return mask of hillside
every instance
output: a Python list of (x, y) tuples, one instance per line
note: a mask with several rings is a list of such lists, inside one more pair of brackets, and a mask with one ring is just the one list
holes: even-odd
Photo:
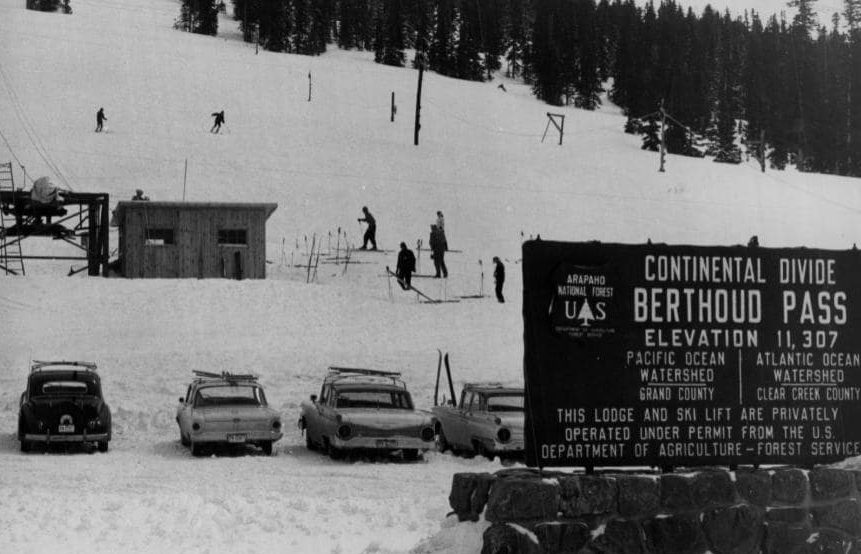
[[(18, 0), (0, 0), (0, 162), (14, 161), (17, 181), (44, 175), (77, 191), (110, 192), (112, 203), (130, 198), (138, 187), (155, 200), (183, 200), (183, 173), (188, 160), (186, 200), (274, 202), (279, 206), (268, 222), (267, 281), (135, 280), (65, 277), (69, 263), (28, 262), (28, 277), (0, 276), (0, 484), (6, 500), (0, 506), (0, 544), (8, 551), (37, 552), (66, 547), (71, 551), (243, 551), (464, 553), (474, 551), (484, 523), (464, 531), (446, 518), (448, 489), (453, 472), (499, 470), (501, 463), (430, 453), (417, 465), (368, 460), (340, 463), (307, 451), (295, 423), (301, 400), (318, 391), (324, 367), (339, 364), (402, 370), (420, 408), (431, 407), (438, 348), (451, 353), (456, 380), (520, 381), (523, 364), (519, 248), (523, 236), (571, 240), (713, 244), (740, 244), (756, 233), (762, 245), (845, 249), (858, 241), (861, 181), (789, 172), (760, 173), (755, 162), (734, 166), (672, 156), (661, 174), (656, 154), (639, 150), (639, 138), (621, 133), (624, 119), (609, 103), (596, 112), (549, 108), (533, 99), (527, 86), (505, 79), (476, 84), (425, 74), (420, 145), (412, 145), (416, 71), (375, 65), (368, 53), (336, 51), (315, 58), (259, 52), (240, 41), (233, 22), (223, 17), (218, 38), (191, 35), (171, 29), (178, 7), (172, 0), (75, 0), (73, 16), (27, 12)], [(15, 434), (18, 404), (29, 359), (86, 359), (98, 362), (114, 417), (115, 435), (109, 454), (20, 455)], [(259, 456), (195, 459), (180, 445), (173, 414), (194, 369), (237, 369), (259, 372), (272, 405), (282, 412), (287, 430), (272, 459)], [(505, 305), (486, 299), (439, 305), (418, 304), (412, 294), (388, 295), (384, 267), (395, 263), (395, 254), (365, 254), (346, 272), (322, 265), (314, 284), (288, 262), (306, 254), (305, 238), (335, 236), (339, 227), (356, 243), (363, 204), (378, 218), (380, 247), (425, 240), (436, 210), (444, 211), (450, 247), (448, 282), (416, 281), (434, 295), (475, 294), (482, 283), (478, 259), (485, 265), (484, 292), (491, 291), (490, 257), (502, 256), (508, 268)], [(566, 115), (564, 145), (550, 136), (541, 144), (548, 110)], [(25, 253), (64, 253), (70, 246), (43, 239), (25, 242)], [(211, 112), (226, 110), (225, 133), (210, 135)], [(107, 114), (106, 133), (93, 133), (97, 108)], [(391, 92), (399, 105), (395, 122), (388, 121)]]

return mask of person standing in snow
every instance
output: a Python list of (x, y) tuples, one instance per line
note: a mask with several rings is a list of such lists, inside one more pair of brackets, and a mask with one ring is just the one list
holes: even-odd
[(503, 264), (498, 257), (493, 257), (493, 262), (495, 265), (494, 273), (495, 287), (495, 293), (499, 303), (504, 303), (503, 290), (503, 286), (505, 278), (505, 269)]
[(213, 126), (210, 131), (211, 133), (215, 133), (217, 134), (220, 130), (221, 126), (225, 120), (224, 114), (224, 110), (212, 113), (211, 116), (215, 118)]
[(447, 278), (448, 274), (444, 259), (445, 252), (446, 248), (444, 236), (436, 224), (432, 224), (429, 240), (429, 246), (432, 253), (431, 255), (433, 259), (436, 273), (434, 278), (442, 277)]
[(104, 108), (100, 107), (96, 115), (97, 124), (95, 132), (103, 132), (103, 122), (107, 120), (107, 119), (104, 113)]
[(412, 274), (415, 270), (416, 264), (416, 258), (412, 251), (408, 249), (405, 243), (401, 241), (400, 246), (400, 251), (398, 255), (396, 270), (396, 276), (401, 287), (405, 290), (410, 290), (411, 286), (411, 278)]
[(363, 205), (362, 210), (364, 217), (357, 220), (360, 222), (367, 222), (367, 228), (363, 237), (363, 246), (359, 248), (366, 251), (369, 241), (372, 246), (371, 250), (377, 250), (377, 244), (375, 239), (376, 229), (376, 224), (375, 219), (369, 211), (367, 207)]
[(443, 214), (441, 211), (436, 211), (437, 217), (436, 224), (441, 234), (444, 245), (444, 250), (448, 252), (448, 248), (447, 239), (445, 233), (445, 222)]

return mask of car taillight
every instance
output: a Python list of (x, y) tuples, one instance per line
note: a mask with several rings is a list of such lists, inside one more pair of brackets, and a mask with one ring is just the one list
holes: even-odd
[(343, 440), (348, 440), (351, 436), (352, 431), (350, 425), (340, 425), (337, 431), (339, 437)]
[(88, 429), (93, 430), (101, 426), (101, 422), (100, 419), (93, 419), (95, 420), (90, 420), (87, 424)]
[(435, 440), (435, 433), (433, 428), (429, 427), (423, 427), (420, 434), (422, 440), (427, 442)]
[(500, 428), (497, 433), (497, 438), (500, 442), (504, 443), (508, 442), (511, 438), (511, 433), (509, 429), (505, 428)]

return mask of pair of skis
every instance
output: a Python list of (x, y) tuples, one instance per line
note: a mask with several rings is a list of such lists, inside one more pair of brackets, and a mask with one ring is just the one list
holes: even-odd
[(438, 401), (440, 380), (442, 367), (444, 362), (451, 398), (451, 404), (457, 407), (457, 402), (451, 374), (448, 351), (444, 355), (438, 348), (438, 365), (434, 396), (434, 407), (439, 405)]

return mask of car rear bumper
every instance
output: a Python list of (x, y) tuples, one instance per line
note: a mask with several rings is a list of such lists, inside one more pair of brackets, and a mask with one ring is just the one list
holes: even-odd
[(192, 434), (192, 441), (196, 443), (242, 444), (270, 441), (275, 442), (281, 439), (284, 434), (280, 432), (262, 431), (233, 431), (227, 432), (222, 431), (218, 432), (201, 432)]
[(107, 433), (95, 433), (93, 434), (24, 434), (23, 439), (25, 441), (33, 442), (56, 443), (71, 443), (98, 442), (110, 440), (110, 435)]
[(416, 449), (419, 450), (428, 450), (434, 446), (434, 441), (424, 441), (419, 438), (402, 436), (389, 436), (385, 437), (355, 437), (345, 440), (333, 436), (330, 440), (333, 446), (340, 449), (383, 450)]

